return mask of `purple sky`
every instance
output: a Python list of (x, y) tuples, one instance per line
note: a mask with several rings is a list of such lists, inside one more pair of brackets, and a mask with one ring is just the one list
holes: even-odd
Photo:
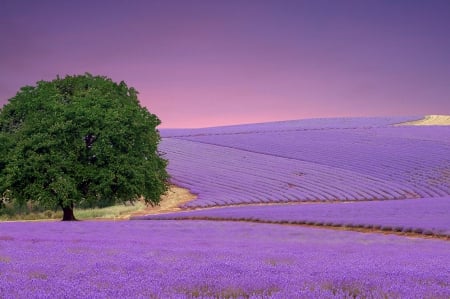
[(21, 86), (32, 85), (37, 81), (54, 79), (58, 75), (90, 73), (107, 76), (118, 82), (122, 80), (140, 92), (139, 100), (162, 120), (162, 127), (198, 127), (316, 117), (445, 114), (450, 114), (450, 0), (333, 1), (233, 0), (126, 1), (72, 0), (0, 0), (0, 105), (14, 96)]

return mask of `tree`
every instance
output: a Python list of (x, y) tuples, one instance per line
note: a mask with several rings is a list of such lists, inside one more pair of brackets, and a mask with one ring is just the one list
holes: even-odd
[(0, 111), (0, 140), (2, 144), (0, 163), (0, 198), (23, 205), (32, 200), (45, 208), (61, 207), (64, 213), (63, 220), (75, 220), (73, 212), (74, 206), (97, 207), (107, 206), (119, 202), (135, 201), (142, 198), (149, 204), (159, 204), (160, 196), (167, 191), (169, 175), (166, 171), (167, 162), (158, 151), (157, 147), (161, 136), (156, 128), (160, 123), (158, 117), (139, 105), (136, 90), (128, 87), (123, 81), (118, 84), (106, 77), (86, 75), (59, 77), (50, 82), (40, 80), (36, 86), (24, 86)]

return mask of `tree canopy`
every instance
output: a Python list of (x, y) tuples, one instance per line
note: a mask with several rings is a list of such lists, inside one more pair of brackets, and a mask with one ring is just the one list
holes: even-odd
[(0, 193), (3, 201), (12, 201), (20, 205), (33, 201), (46, 208), (62, 207), (64, 214), (64, 220), (73, 220), (73, 206), (101, 207), (120, 202), (134, 201), (143, 198), (148, 204), (159, 204), (160, 196), (167, 191), (169, 178), (166, 168), (167, 162), (158, 151), (160, 136), (156, 128), (160, 123), (158, 117), (139, 105), (136, 90), (126, 85), (123, 81), (118, 84), (104, 76), (93, 76), (87, 73), (83, 75), (59, 77), (52, 81), (40, 81), (34, 86), (24, 86), (0, 111)]

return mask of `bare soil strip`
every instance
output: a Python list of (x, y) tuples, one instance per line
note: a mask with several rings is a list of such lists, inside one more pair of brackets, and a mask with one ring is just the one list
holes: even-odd
[(187, 189), (179, 187), (172, 185), (166, 194), (162, 196), (160, 204), (156, 206), (149, 206), (145, 209), (130, 213), (130, 214), (123, 215), (119, 218), (123, 219), (127, 219), (133, 216), (141, 216), (145, 215), (166, 213), (171, 212), (175, 212), (183, 210), (180, 206), (190, 201), (195, 200), (197, 196), (193, 194)]
[(406, 125), (427, 126), (432, 125), (446, 126), (450, 125), (450, 115), (426, 115), (424, 119), (413, 121), (395, 124), (399, 126)]

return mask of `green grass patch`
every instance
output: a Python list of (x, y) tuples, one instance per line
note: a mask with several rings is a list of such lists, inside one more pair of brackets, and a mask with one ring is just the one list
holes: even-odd
[[(142, 210), (146, 208), (145, 202), (136, 202), (132, 205), (131, 203), (123, 204), (118, 204), (114, 206), (100, 208), (74, 209), (75, 217), (80, 220), (100, 218), (101, 219), (113, 219), (118, 218), (136, 211)], [(51, 219), (60, 220), (63, 216), (63, 212), (60, 210), (49, 210), (41, 211), (35, 208), (15, 208), (11, 206), (7, 206), (0, 209), (0, 221), (15, 221), (38, 220), (53, 220)]]
[(129, 204), (126, 205), (122, 204), (109, 207), (102, 208), (84, 209), (74, 210), (75, 217), (78, 219), (82, 219), (105, 218), (116, 218), (134, 212), (147, 208), (145, 204), (141, 202), (137, 202), (133, 205)]

